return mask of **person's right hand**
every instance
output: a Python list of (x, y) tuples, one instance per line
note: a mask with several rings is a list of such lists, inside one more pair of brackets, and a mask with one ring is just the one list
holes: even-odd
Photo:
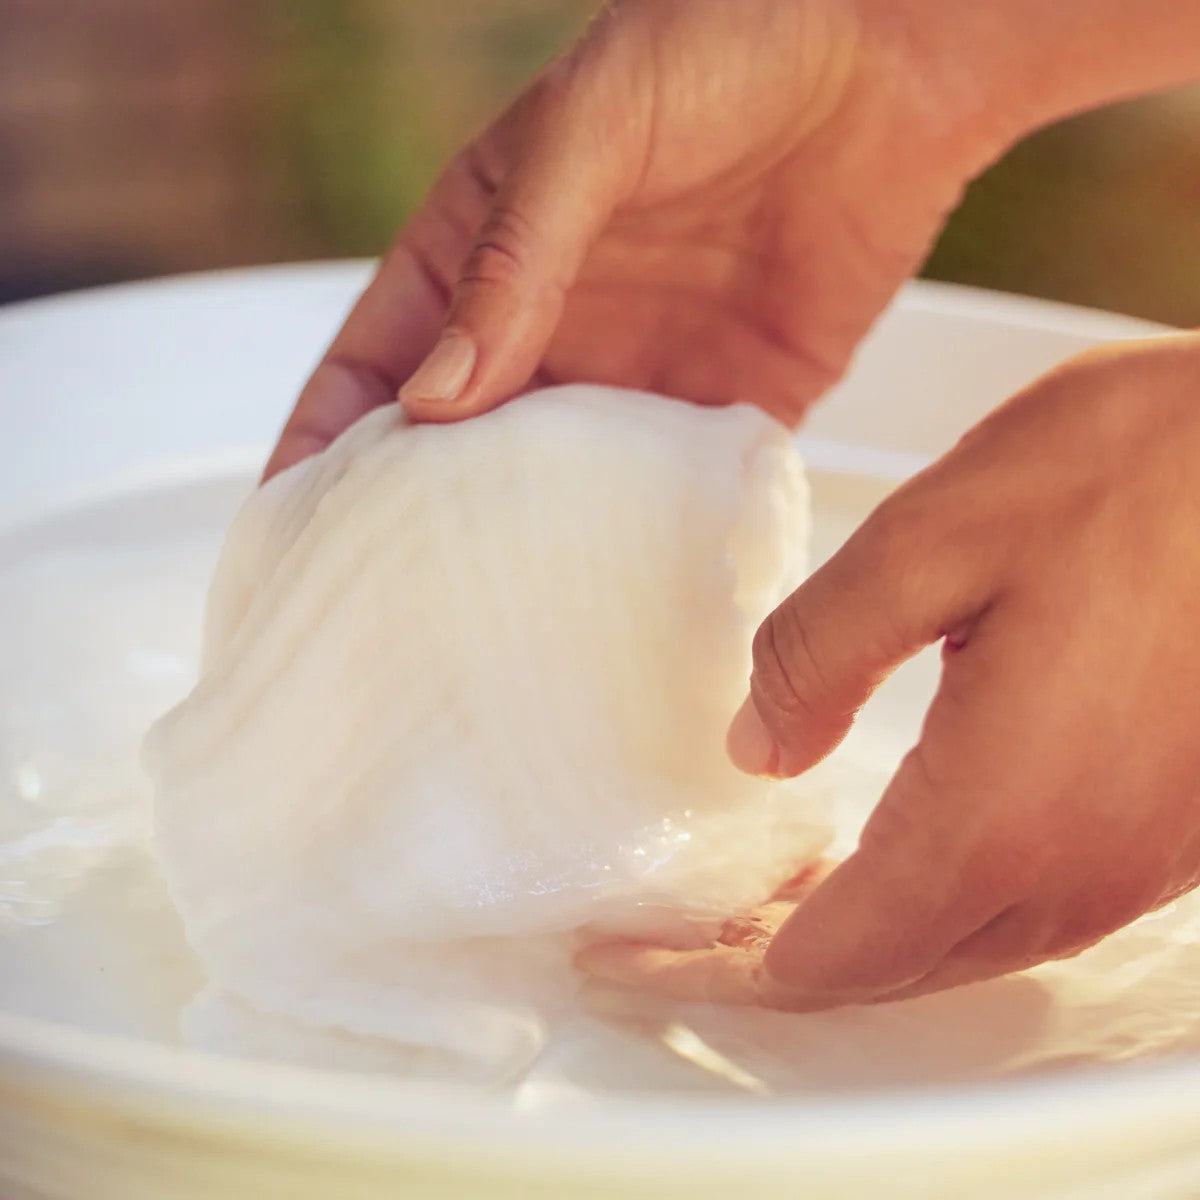
[(985, 980), (1074, 954), (1200, 885), (1200, 644), (1193, 634), (1200, 598), (1200, 334), (1107, 347), (1065, 364), (990, 414), (941, 459), (894, 491), (831, 558), (765, 620), (755, 639), (750, 694), (729, 731), (730, 758), (747, 773), (792, 778), (835, 749), (880, 681), (924, 646), (943, 641), (943, 672), (916, 745), (905, 756), (862, 831), (856, 850), (833, 869), (801, 877), (750, 914), (739, 914), (710, 945), (687, 949), (622, 941), (588, 945), (576, 961), (593, 975), (679, 999), (805, 1010), (904, 999)]
[(325, 446), (367, 409), (397, 398), (417, 420), (452, 420), (482, 412), (534, 383), (589, 381), (643, 388), (703, 403), (754, 402), (791, 424), (842, 373), (859, 339), (901, 283), (916, 269), (966, 180), (1005, 143), (1007, 129), (965, 53), (933, 48), (905, 24), (906, 5), (881, 0), (627, 0), (610, 6), (575, 47), (541, 76), (494, 125), (458, 155), (397, 241), (305, 388), (268, 467), (268, 476)]

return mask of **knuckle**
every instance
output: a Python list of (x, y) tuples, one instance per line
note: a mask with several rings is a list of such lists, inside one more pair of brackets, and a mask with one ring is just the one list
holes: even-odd
[(877, 634), (886, 657), (908, 654), (942, 635), (951, 624), (981, 615), (996, 592), (994, 559), (981, 548), (994, 532), (983, 527), (964, 496), (960, 501), (950, 478), (935, 466), (892, 493), (874, 509), (849, 541), (840, 567), (847, 587), (865, 578), (873, 581), (874, 593), (887, 596), (886, 603), (879, 605)]
[(874, 863), (884, 862), (906, 853), (913, 841), (924, 842), (930, 832), (913, 807), (905, 803), (902, 794), (892, 789), (870, 815), (861, 832), (857, 850), (864, 860)]
[(489, 213), (466, 260), (460, 277), (462, 284), (509, 287), (521, 280), (528, 272), (529, 250), (533, 235), (529, 222), (514, 208), (498, 204)]
[(895, 574), (895, 568), (903, 566), (909, 561), (911, 553), (913, 515), (903, 487), (886, 498), (871, 512), (858, 531), (856, 550), (864, 565), (878, 573)]
[(479, 195), (491, 199), (497, 192), (503, 177), (503, 168), (498, 156), (489, 144), (483, 140), (474, 140), (461, 153), (456, 164), (461, 172), (470, 180)]
[(848, 542), (842, 567), (851, 583), (856, 579), (883, 581), (891, 598), (888, 615), (893, 624), (904, 626), (909, 614), (920, 612), (926, 599), (921, 593), (929, 578), (929, 557), (939, 543), (939, 531), (931, 526), (928, 515), (906, 486), (879, 503)]
[(937, 767), (935, 756), (931, 753), (928, 741), (922, 740), (905, 754), (896, 773), (894, 781), (894, 791), (898, 799), (907, 800), (918, 795), (927, 796), (941, 795), (949, 781)]
[(814, 694), (826, 686), (814, 649), (813, 638), (796, 605), (786, 603), (769, 615), (757, 631), (753, 643), (754, 676), (753, 683), (756, 699), (767, 702), (772, 716), (789, 727), (814, 715)]
[(942, 798), (953, 793), (947, 789), (947, 780), (935, 767), (925, 745), (920, 743), (905, 755), (883, 797), (866, 822), (860, 838), (859, 850), (872, 861), (879, 863), (902, 858), (906, 861), (941, 865), (951, 861), (958, 850), (959, 829), (956, 823), (932, 819), (931, 808), (940, 805)]
[(579, 87), (578, 81), (583, 67), (587, 60), (588, 43), (584, 42), (575, 45), (569, 52), (562, 54), (545, 68), (528, 86), (522, 97), (522, 102), (526, 115), (535, 120), (548, 120), (562, 110), (574, 99)]
[[(423, 283), (443, 307), (449, 304), (453, 288), (453, 277), (446, 271), (448, 266), (452, 271), (452, 261), (434, 254), (429, 247), (419, 244), (408, 244), (398, 243), (396, 250), (389, 255), (389, 269), (393, 263), (406, 274), (411, 274)], [(451, 239), (456, 235), (450, 227), (450, 218), (443, 217)]]

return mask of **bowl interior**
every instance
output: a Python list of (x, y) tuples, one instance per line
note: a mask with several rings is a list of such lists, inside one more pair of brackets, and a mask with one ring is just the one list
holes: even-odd
[[(0, 651), (8, 667), (0, 681), (0, 859), (15, 883), (0, 884), (0, 1075), (123, 1096), (150, 1111), (167, 1096), (180, 1112), (289, 1111), (363, 1127), (396, 1116), (443, 1129), (499, 1108), (393, 1082), (222, 1062), (178, 1048), (173, 1017), (200, 978), (139, 839), (146, 799), (133, 754), (144, 725), (189, 686), (205, 583), (222, 534), (311, 362), (368, 276), (366, 264), (332, 264), (224, 274), (117, 288), (12, 307), (0, 321), (0, 446), (6, 447), (0, 494)], [(801, 436), (813, 472), (817, 559), (830, 553), (895, 483), (944, 450), (979, 416), (1048, 367), (1097, 342), (1158, 331), (1140, 322), (938, 285), (913, 284), (867, 340), (848, 379), (814, 412)], [(914, 739), (938, 672), (933, 651), (903, 668), (869, 705), (847, 747), (862, 776), (858, 810)], [(933, 1043), (916, 1034), (892, 1071), (857, 1078), (836, 1055), (809, 1058), (807, 1100), (857, 1086), (860, 1122), (881, 1089), (987, 1079), (987, 1050), (971, 1072), (930, 1067)], [(1044, 1032), (1046, 1005), (1018, 981), (991, 993), (987, 1017), (1009, 1042)], [(569, 1100), (569, 1069), (526, 1096), (526, 1106), (544, 1112)], [(845, 1013), (829, 1021), (825, 1042), (849, 1039), (870, 1050), (871, 1029)], [(1074, 1080), (1066, 1077), (1035, 1084), (1067, 1114)], [(967, 1053), (970, 1028), (945, 1017), (939, 1037)], [(1169, 1043), (1146, 1042), (1150, 1052), (1200, 1043), (1195, 1020)], [(1011, 1103), (1003, 1092), (975, 1090), (976, 1112)], [(1163, 1075), (1162, 1096), (1176, 1095), (1179, 1079)], [(1074, 1050), (1081, 1061), (1096, 1047), (1086, 1042)]]

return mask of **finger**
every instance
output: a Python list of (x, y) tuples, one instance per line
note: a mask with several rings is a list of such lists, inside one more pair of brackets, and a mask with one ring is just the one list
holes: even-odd
[(1131, 871), (1109, 873), (1099, 880), (1088, 866), (1078, 879), (1065, 863), (1054, 870), (1054, 885), (1034, 901), (1013, 905), (956, 945), (928, 974), (883, 999), (905, 999), (1000, 977), (1044, 963), (1075, 957), (1142, 915), (1174, 900), (1187, 887), (1173, 886), (1164, 895), (1157, 890), (1157, 870), (1136, 865)]
[(451, 281), (487, 211), (494, 189), (480, 154), (473, 149), (465, 152), (449, 167), (383, 260), (303, 389), (265, 469), (264, 480), (330, 444), (337, 436), (372, 408), (395, 401), (398, 387), (410, 376), (434, 344), (449, 302)]
[(941, 546), (945, 516), (931, 517), (909, 501), (907, 490), (881, 505), (838, 553), (767, 617), (755, 636), (750, 693), (730, 726), (727, 748), (734, 765), (751, 774), (790, 778), (809, 768), (833, 750), (846, 735), (859, 709), (883, 679), (899, 664), (952, 629), (960, 631), (974, 621), (987, 602), (993, 563), (968, 541), (949, 552)]
[[(1062, 828), (1048, 830), (1041, 814), (1053, 811), (1072, 785), (1067, 712), (1077, 715), (1078, 706), (1055, 702), (1054, 630), (1021, 622), (1022, 646), (1006, 633), (1007, 613), (996, 611), (977, 628), (969, 644), (949, 661), (916, 750), (906, 757), (865, 828), (858, 848), (796, 911), (779, 932), (766, 953), (767, 973), (803, 1006), (824, 995), (846, 1003), (895, 995), (943, 970), (943, 980), (981, 978), (989, 960), (996, 974), (1036, 960), (1045, 943), (1045, 931), (1001, 917), (1015, 906), (1036, 912), (1036, 898), (1053, 883), (1052, 856), (1061, 852)], [(949, 965), (958, 952), (962, 967)]]
[[(502, 383), (523, 375), (509, 390), (514, 392), (533, 375), (569, 284), (595, 230), (611, 210), (614, 174), (634, 150), (629, 138), (604, 139), (612, 124), (594, 112), (601, 99), (567, 60), (548, 71), (486, 132), (453, 160), (391, 249), (304, 388), (264, 472), (264, 479), (324, 447), (369, 409), (396, 400), (400, 387), (409, 382), (404, 398), (411, 415), (431, 419), (464, 416), (487, 407), (486, 390), (498, 366)], [(528, 367), (504, 370), (510, 342), (527, 350)], [(463, 406), (442, 412), (434, 398), (457, 395)]]
[(969, 984), (987, 981), (1031, 967), (1044, 960), (1045, 956), (1038, 948), (1043, 944), (1046, 922), (1030, 906), (1015, 905), (1006, 909), (955, 946), (932, 970), (917, 980), (894, 991), (881, 994), (872, 999), (888, 1002), (913, 998)]
[(576, 954), (575, 964), (578, 969), (594, 977), (676, 1001), (741, 1006), (753, 1006), (761, 1003), (762, 958), (741, 949), (719, 945), (695, 951), (676, 951), (654, 946), (619, 942), (587, 947)]
[(670, 999), (736, 1005), (763, 1005), (762, 956), (768, 941), (797, 903), (819, 885), (835, 865), (828, 859), (819, 859), (777, 888), (770, 900), (745, 917), (735, 917), (727, 921), (716, 944), (698, 950), (682, 951), (630, 941), (598, 942), (577, 953), (576, 966), (588, 974)]
[(1044, 962), (1044, 956), (1029, 949), (1037, 943), (1042, 924), (1031, 921), (1023, 908), (1015, 906), (1005, 910), (959, 944), (928, 973), (912, 982), (894, 989), (865, 993), (860, 990), (843, 993), (834, 991), (802, 992), (778, 986), (770, 971), (764, 971), (762, 1004), (790, 1011), (812, 1011), (852, 1004), (881, 1004), (913, 999), (958, 987), (993, 980)]
[(489, 410), (522, 389), (536, 372), (560, 318), (566, 296), (591, 245), (629, 183), (637, 139), (612, 133), (612, 121), (603, 110), (603, 97), (570, 59), (552, 69), (518, 104), (506, 122), (507, 138), (515, 143), (509, 167), (460, 270), (444, 326), (433, 349), (399, 391), (408, 416), (420, 421), (456, 420)]

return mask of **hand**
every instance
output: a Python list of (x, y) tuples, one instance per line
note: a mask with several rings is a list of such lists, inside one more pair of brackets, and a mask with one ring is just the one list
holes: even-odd
[(755, 402), (790, 423), (843, 371), (859, 338), (922, 258), (966, 182), (1021, 134), (1060, 115), (1197, 77), (1200, 0), (1094, 0), (1083, 6), (1033, 0), (614, 0), (575, 47), (541, 76), (496, 123), (458, 155), (397, 241), (305, 388), (265, 469), (268, 476), (322, 448), (368, 409), (400, 397), (414, 420), (455, 420), (485, 411), (533, 383), (589, 381), (645, 388), (703, 403)]
[(576, 956), (576, 965), (590, 974), (637, 986), (674, 999), (725, 1005), (775, 1007), (786, 998), (763, 967), (763, 955), (770, 942), (799, 906), (827, 877), (835, 864), (822, 858), (801, 871), (748, 913), (727, 919), (715, 940), (707, 947), (685, 951), (659, 946), (621, 942), (598, 942), (585, 946)]
[(645, 388), (707, 404), (752, 400), (790, 423), (843, 371), (856, 343), (902, 281), (916, 269), (967, 179), (1005, 144), (1003, 108), (981, 88), (962, 36), (951, 54), (912, 37), (896, 0), (627, 0), (609, 8), (579, 43), (455, 160), (400, 236), (301, 395), (267, 468), (268, 475), (322, 448), (369, 408), (401, 397), (415, 420), (451, 420), (485, 411), (529, 385), (585, 380)]
[(873, 689), (894, 667), (934, 640), (946, 639), (942, 680), (916, 748), (906, 757), (865, 828), (858, 849), (784, 922), (758, 961), (723, 943), (688, 955), (634, 944), (585, 950), (579, 964), (597, 975), (686, 999), (710, 998), (798, 1009), (906, 998), (1072, 956), (1125, 924), (1193, 888), (1200, 877), (1200, 477), (1200, 336), (1190, 335), (1094, 353), (1051, 374), (978, 425), (952, 452), (885, 501), (843, 548), (768, 619), (757, 636), (751, 696), (730, 731), (730, 754), (745, 771), (792, 776), (805, 770), (837, 746)]

